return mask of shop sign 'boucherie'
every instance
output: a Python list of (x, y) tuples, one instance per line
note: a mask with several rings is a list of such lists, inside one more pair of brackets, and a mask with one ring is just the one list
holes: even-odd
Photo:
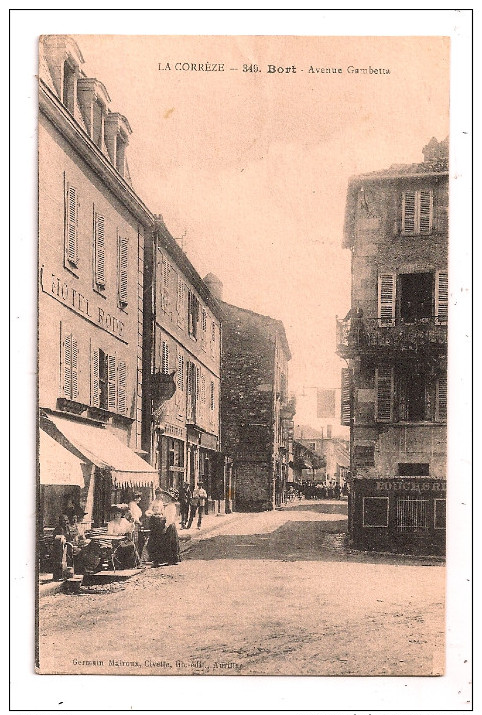
[(40, 272), (40, 280), (42, 291), (50, 295), (75, 313), (114, 336), (123, 342), (127, 344), (127, 341), (124, 336), (124, 322), (118, 319), (105, 311), (102, 307), (93, 304), (91, 300), (87, 298), (81, 293), (72, 287), (66, 282), (42, 266)]
[(380, 491), (401, 491), (405, 492), (414, 491), (418, 492), (431, 491), (439, 491), (446, 492), (446, 481), (428, 480), (422, 482), (409, 480), (403, 481), (380, 481), (376, 480), (376, 489)]

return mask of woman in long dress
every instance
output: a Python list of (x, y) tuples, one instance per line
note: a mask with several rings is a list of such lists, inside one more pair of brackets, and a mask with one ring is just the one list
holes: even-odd
[(179, 540), (175, 523), (176, 519), (176, 505), (172, 503), (165, 505), (162, 495), (162, 490), (158, 488), (155, 493), (155, 498), (150, 504), (146, 514), (149, 518), (149, 524), (150, 534), (147, 548), (154, 567), (163, 564), (176, 564), (180, 562), (180, 553)]

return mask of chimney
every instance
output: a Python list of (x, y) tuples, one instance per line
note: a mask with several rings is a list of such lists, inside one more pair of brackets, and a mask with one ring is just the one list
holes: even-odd
[(223, 284), (217, 276), (212, 273), (208, 273), (203, 280), (213, 297), (217, 300), (222, 301), (223, 299)]

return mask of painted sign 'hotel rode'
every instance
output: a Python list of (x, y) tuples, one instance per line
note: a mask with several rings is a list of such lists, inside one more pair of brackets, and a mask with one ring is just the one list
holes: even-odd
[(153, 217), (132, 190), (126, 155), (131, 128), (124, 115), (111, 111), (108, 91), (99, 80), (86, 77), (82, 70), (83, 59), (77, 44), (67, 36), (41, 37), (39, 84), (39, 358), (40, 452), (41, 522), (51, 524), (70, 498), (81, 502), (90, 522), (104, 524), (111, 501), (127, 498), (134, 487), (144, 489), (146, 501), (156, 473), (141, 456), (143, 299), (143, 272), (144, 242), (153, 225)]

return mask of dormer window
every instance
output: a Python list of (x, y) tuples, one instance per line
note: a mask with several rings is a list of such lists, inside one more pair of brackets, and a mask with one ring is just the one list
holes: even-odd
[(108, 153), (112, 163), (121, 176), (125, 178), (127, 173), (126, 170), (126, 149), (129, 137), (132, 131), (126, 118), (122, 115), (118, 113), (109, 113), (105, 119), (105, 141)]
[(69, 112), (73, 115), (75, 106), (75, 88), (76, 74), (75, 69), (67, 59), (64, 63), (63, 72), (62, 102)]
[(97, 80), (92, 78), (79, 78), (77, 85), (78, 96), (83, 118), (90, 137), (101, 151), (105, 151), (105, 122), (107, 115), (110, 98), (103, 84)]

